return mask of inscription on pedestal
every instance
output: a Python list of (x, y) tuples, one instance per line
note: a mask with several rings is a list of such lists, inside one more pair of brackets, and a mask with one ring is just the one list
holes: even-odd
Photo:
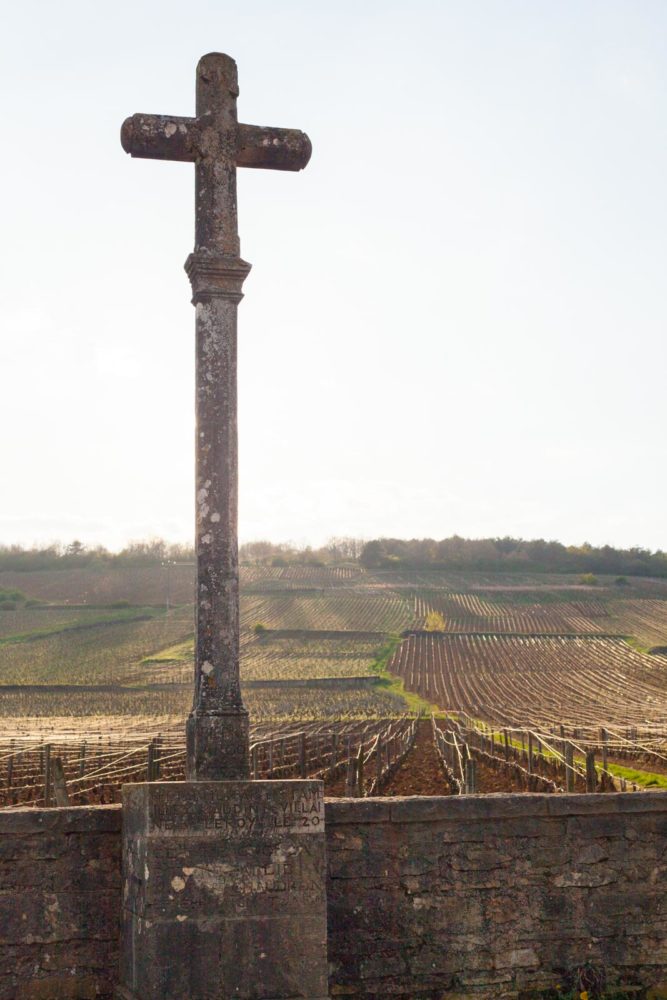
[(182, 997), (188, 1000), (235, 997), (251, 1000), (326, 997), (327, 989), (324, 813), (322, 783), (317, 781), (152, 783), (124, 788), (124, 965), (122, 975), (125, 996), (143, 999)]
[[(296, 833), (315, 833), (324, 821), (323, 799), (318, 782), (295, 781), (280, 783), (283, 790), (282, 796), (257, 794), (260, 789), (275, 790), (276, 782), (225, 782), (226, 795), (222, 801), (202, 797), (197, 787), (184, 788), (175, 807), (171, 784), (154, 784), (150, 802), (149, 825), (150, 835), (191, 833), (195, 828), (200, 836), (251, 837), (257, 832)], [(130, 803), (133, 790), (131, 785), (127, 794)]]

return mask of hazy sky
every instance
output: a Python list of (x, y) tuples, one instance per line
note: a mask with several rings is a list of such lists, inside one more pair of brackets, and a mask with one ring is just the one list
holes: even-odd
[(226, 51), (239, 62), (241, 121), (302, 128), (313, 139), (313, 160), (302, 174), (239, 170), (239, 211), (243, 257), (253, 264), (240, 314), (240, 537), (320, 542), (332, 535), (380, 536), (514, 535), (666, 548), (667, 274), (667, 6), (663, 0), (413, 0), (409, 2), (213, 0), (0, 1), (0, 97), (2, 128), (0, 280), (0, 543), (79, 539), (114, 546), (151, 534), (184, 541), (192, 538), (194, 319), (183, 263), (193, 244), (193, 168), (187, 164), (132, 160), (119, 145), (120, 122), (134, 111), (192, 115), (196, 61), (207, 50)]

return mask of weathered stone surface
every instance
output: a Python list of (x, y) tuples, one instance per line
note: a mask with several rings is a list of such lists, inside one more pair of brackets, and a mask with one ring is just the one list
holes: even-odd
[(118, 960), (118, 939), (120, 923), (120, 847), (121, 811), (119, 806), (37, 810), (23, 807), (0, 812), (0, 1000), (82, 1000), (111, 997)]
[(605, 967), (610, 983), (632, 976), (647, 987), (665, 979), (663, 960), (667, 950), (667, 907), (665, 903), (667, 794), (575, 795), (472, 796), (441, 798), (327, 802), (329, 945), (331, 995), (355, 995), (374, 1000), (387, 996), (444, 998), (461, 994), (497, 1000), (558, 983), (564, 971), (588, 959)]
[[(509, 808), (504, 797), (493, 797), (499, 815), (480, 817), (476, 800), (441, 800), (410, 810), (411, 800), (331, 800), (325, 803), (328, 881), (330, 996), (422, 1000), (518, 997), (559, 982), (561, 973), (588, 957), (606, 967), (608, 979), (645, 984), (659, 998), (667, 980), (667, 849), (667, 794), (654, 793), (625, 796), (517, 796)], [(0, 813), (0, 999), (108, 997), (117, 976), (117, 930), (121, 896), (119, 807), (93, 807), (62, 810), (13, 809)], [(206, 878), (186, 873), (179, 852), (184, 830), (167, 814), (164, 833), (156, 833), (170, 859), (156, 869), (154, 886), (168, 889), (163, 917), (192, 914), (192, 907), (211, 896)], [(254, 878), (246, 842), (227, 811), (210, 824), (203, 840), (232, 833), (239, 862), (229, 875), (229, 898), (242, 907)], [(275, 898), (289, 898), (291, 890), (269, 891), (258, 909), (257, 924), (273, 919)], [(611, 875), (616, 881), (594, 885), (577, 884), (573, 873)], [(290, 902), (285, 926), (303, 928)], [(160, 903), (148, 891), (144, 903), (158, 910)], [(163, 804), (150, 813), (151, 823), (168, 809)], [(230, 949), (238, 946), (240, 938), (227, 936)]]
[(195, 163), (195, 249), (185, 262), (196, 310), (196, 519), (195, 686), (193, 709), (187, 722), (187, 777), (191, 780), (216, 781), (249, 779), (248, 717), (242, 701), (239, 676), (238, 467), (237, 396), (237, 309), (250, 265), (241, 259), (237, 216), (236, 167), (303, 170), (311, 155), (309, 138), (298, 130), (248, 126), (237, 121), (238, 74), (235, 60), (223, 53), (208, 53), (198, 62), (196, 78), (196, 117), (136, 114), (125, 121), (121, 130), (121, 145), (133, 156)]
[(324, 803), (321, 781), (203, 782), (153, 783), (124, 787), (123, 960), (121, 982), (126, 995), (142, 1000), (177, 997), (200, 1000), (221, 996), (252, 1000), (300, 997), (321, 998), (327, 994)]

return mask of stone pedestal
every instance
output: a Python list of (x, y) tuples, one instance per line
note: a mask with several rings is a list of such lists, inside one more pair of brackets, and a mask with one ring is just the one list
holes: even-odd
[(323, 1000), (328, 996), (323, 785), (318, 781), (292, 781), (148, 783), (123, 787), (123, 933), (120, 987), (117, 996), (126, 1000), (244, 1000)]

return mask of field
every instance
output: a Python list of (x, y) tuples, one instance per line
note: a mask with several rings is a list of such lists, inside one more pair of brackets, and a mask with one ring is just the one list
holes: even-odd
[(640, 599), (614, 602), (610, 608), (610, 621), (617, 629), (625, 634), (636, 637), (643, 646), (650, 647), (666, 647), (667, 625), (667, 601), (663, 600)]
[[(14, 636), (5, 635), (0, 646), (0, 684), (88, 684), (135, 683), (141, 680), (140, 662), (157, 648), (185, 640), (192, 632), (192, 609), (178, 609), (157, 615), (137, 609), (133, 614), (126, 611), (105, 614), (100, 610), (84, 612), (76, 611), (72, 621), (52, 625), (45, 635), (44, 612), (40, 609), (22, 612), (21, 631)], [(16, 612), (4, 612), (2, 616), (10, 616)]]
[(61, 604), (92, 605), (108, 606), (119, 601), (127, 601), (133, 605), (149, 605), (164, 606), (168, 603), (181, 604), (192, 601), (194, 570), (193, 565), (179, 565), (165, 566), (158, 565), (149, 567), (100, 569), (76, 569), (35, 571), (27, 573), (17, 572), (0, 572), (0, 588), (19, 588), (32, 598)]
[(415, 593), (414, 600), (415, 626), (423, 628), (429, 613), (434, 612), (442, 616), (447, 631), (459, 632), (551, 634), (594, 634), (611, 631), (610, 621), (607, 609), (603, 602), (589, 600), (551, 601), (541, 602), (538, 594), (532, 593), (517, 595), (505, 600), (474, 593), (459, 594), (427, 590)]
[[(7, 739), (18, 733), (42, 736), (66, 729), (82, 738), (89, 732), (112, 730), (123, 733), (130, 726), (151, 736), (183, 724), (192, 704), (192, 692), (189, 685), (173, 685), (153, 690), (68, 688), (8, 690), (1, 695), (0, 737)], [(405, 711), (405, 704), (399, 697), (383, 689), (368, 687), (333, 689), (306, 686), (243, 690), (244, 702), (254, 722), (271, 721), (289, 722), (318, 719), (361, 719), (399, 715)]]
[(387, 633), (398, 632), (409, 627), (414, 619), (411, 603), (405, 598), (391, 591), (377, 592), (370, 588), (360, 588), (353, 589), (323, 589), (317, 593), (301, 592), (296, 593), (280, 592), (243, 598), (241, 609), (241, 627), (252, 627), (259, 623), (272, 630), (289, 630), (346, 631)]
[(547, 728), (562, 724), (572, 728), (638, 728), (667, 734), (667, 659), (638, 652), (621, 639), (472, 635), (420, 634), (404, 640), (388, 664), (389, 670), (403, 678), (407, 688), (450, 711), (462, 711), (500, 726), (538, 726)]
[[(319, 726), (322, 741), (341, 727), (386, 725), (419, 706), (450, 714), (440, 738), (418, 726), (391, 787), (408, 788), (410, 761), (425, 774), (416, 784), (435, 792), (460, 789), (464, 781), (447, 726), (460, 725), (456, 745), (477, 761), (485, 790), (529, 787), (522, 774), (528, 765), (534, 785), (538, 758), (516, 760), (511, 754), (528, 754), (527, 733), (545, 747), (542, 780), (560, 789), (565, 781), (564, 760), (567, 739), (576, 747), (575, 770), (581, 771), (587, 751), (604, 752), (606, 765), (667, 772), (667, 648), (667, 584), (634, 577), (623, 585), (602, 578), (594, 587), (574, 577), (552, 575), (366, 571), (358, 565), (328, 566), (242, 567), (241, 678), (257, 741), (268, 726), (273, 738)], [(0, 574), (0, 588), (17, 589), (26, 597), (0, 613), (0, 787), (3, 762), (16, 761), (19, 744), (45, 756), (43, 748), (65, 740), (75, 753), (92, 740), (135, 745), (135, 774), (145, 774), (153, 741), (170, 740), (171, 754), (182, 754), (182, 723), (190, 708), (193, 665), (192, 565), (102, 571), (78, 570)], [(490, 752), (481, 733), (484, 726), (508, 733), (504, 756)], [(342, 776), (337, 762), (332, 789), (344, 792), (349, 775)], [(106, 796), (114, 794), (113, 768), (105, 775)]]
[[(18, 734), (3, 746), (0, 738), (0, 762), (5, 765), (5, 778), (0, 789), (0, 805), (33, 804), (49, 805), (58, 804), (80, 804), (119, 801), (121, 784), (135, 781), (182, 780), (185, 776), (185, 751), (182, 726), (165, 727), (153, 737), (133, 727), (124, 732), (111, 725), (89, 731), (84, 740), (75, 728), (64, 726), (38, 742), (31, 734)], [(324, 780), (330, 794), (382, 794), (390, 783), (395, 769), (410, 752), (417, 736), (418, 721), (404, 714), (382, 718), (320, 722), (256, 722), (251, 729), (250, 769), (253, 779), (318, 777)]]

